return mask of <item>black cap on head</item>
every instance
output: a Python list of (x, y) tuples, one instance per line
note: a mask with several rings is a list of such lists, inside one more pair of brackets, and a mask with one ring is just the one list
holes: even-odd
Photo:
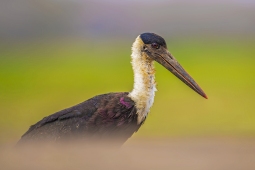
[(144, 33), (140, 35), (140, 36), (142, 40), (145, 44), (149, 44), (156, 43), (162, 46), (166, 47), (166, 43), (164, 39), (160, 36), (156, 34), (152, 33)]

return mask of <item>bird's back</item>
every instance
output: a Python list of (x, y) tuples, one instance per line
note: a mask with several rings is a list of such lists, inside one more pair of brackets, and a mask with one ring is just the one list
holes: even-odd
[(55, 113), (44, 118), (40, 121), (30, 127), (28, 131), (23, 135), (19, 143), (23, 143), (27, 141), (39, 141), (37, 142), (46, 141), (63, 141), (75, 139), (89, 140), (92, 139), (100, 140), (109, 139), (113, 139), (117, 138), (125, 142), (132, 134), (138, 130), (141, 125), (137, 125), (137, 116), (136, 112), (135, 103), (128, 97), (128, 93), (110, 93), (96, 96), (84, 102), (74, 106), (61, 111)]

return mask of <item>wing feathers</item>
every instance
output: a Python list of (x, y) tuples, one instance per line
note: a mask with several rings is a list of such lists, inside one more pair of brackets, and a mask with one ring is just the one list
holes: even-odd
[(128, 93), (110, 93), (106, 94), (97, 96), (77, 105), (61, 111), (44, 118), (36, 124), (31, 126), (27, 132), (22, 136), (22, 139), (40, 139), (44, 138), (58, 140), (64, 139), (66, 137), (73, 137), (78, 135), (85, 138), (89, 136), (125, 136), (126, 139), (139, 129), (140, 125), (137, 125), (137, 116), (136, 112), (135, 103), (128, 97)]

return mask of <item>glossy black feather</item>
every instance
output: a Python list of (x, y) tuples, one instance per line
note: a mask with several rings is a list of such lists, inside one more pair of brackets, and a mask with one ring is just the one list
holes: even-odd
[(117, 138), (122, 140), (123, 142), (129, 138), (132, 134), (138, 130), (141, 124), (137, 125), (137, 117), (135, 105), (134, 101), (128, 97), (128, 93), (110, 93), (97, 96), (77, 105), (55, 113), (49, 116), (44, 118), (40, 121), (30, 127), (28, 131), (24, 134), (19, 142), (22, 143), (26, 141), (40, 141), (44, 140), (53, 141), (61, 141), (73, 139), (82, 139), (86, 140), (93, 139), (112, 139)]
[(166, 43), (164, 39), (160, 36), (154, 33), (144, 33), (140, 35), (140, 36), (142, 40), (145, 44), (149, 44), (156, 43), (166, 48)]

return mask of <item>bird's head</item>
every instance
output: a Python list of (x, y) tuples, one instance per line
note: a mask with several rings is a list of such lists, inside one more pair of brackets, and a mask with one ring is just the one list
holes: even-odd
[(156, 61), (166, 68), (168, 70), (171, 72), (183, 82), (199, 94), (205, 98), (207, 98), (206, 94), (203, 91), (193, 79), (182, 67), (168, 50), (167, 47), (165, 40), (160, 36), (156, 34), (152, 33), (143, 33), (137, 37), (136, 41), (139, 41), (138, 45), (141, 52), (141, 53), (145, 53), (148, 57)]

